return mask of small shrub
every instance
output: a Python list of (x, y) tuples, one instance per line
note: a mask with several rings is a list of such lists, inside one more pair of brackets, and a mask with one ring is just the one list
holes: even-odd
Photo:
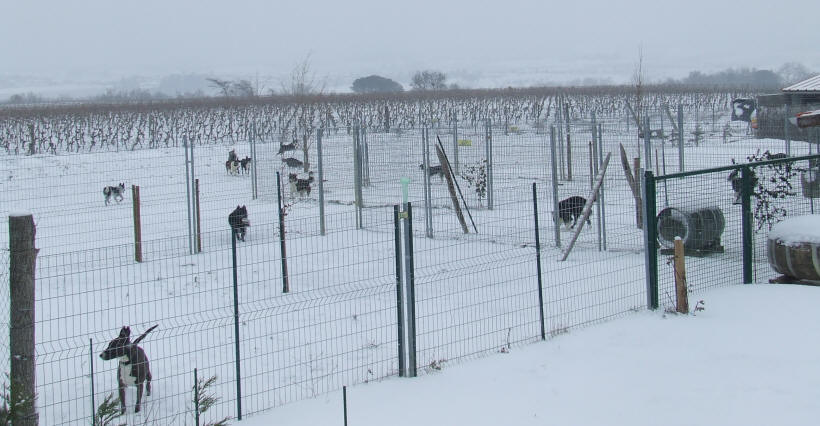
[(480, 202), (486, 197), (487, 187), (487, 160), (480, 160), (474, 164), (467, 166), (461, 174), (461, 177), (466, 180), (469, 186), (475, 190)]

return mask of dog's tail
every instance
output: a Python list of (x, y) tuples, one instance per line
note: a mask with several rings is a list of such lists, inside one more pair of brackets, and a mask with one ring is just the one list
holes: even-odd
[(134, 345), (136, 345), (147, 336), (148, 333), (157, 327), (158, 327), (158, 324), (156, 324), (148, 329), (141, 335), (135, 340), (131, 343)]

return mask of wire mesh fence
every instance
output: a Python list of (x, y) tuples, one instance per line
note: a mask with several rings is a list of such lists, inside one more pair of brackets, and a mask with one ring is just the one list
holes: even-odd
[(820, 204), (815, 200), (820, 194), (817, 190), (817, 154), (798, 157), (783, 157), (766, 152), (738, 165), (664, 176), (654, 178), (654, 193), (649, 200), (654, 199), (657, 213), (652, 222), (652, 229), (656, 229), (660, 255), (657, 262), (659, 294), (659, 303), (664, 306), (674, 306), (675, 288), (672, 256), (675, 237), (679, 237), (683, 240), (687, 256), (686, 275), (690, 293), (698, 293), (707, 288), (741, 282), (766, 282), (782, 275), (771, 267), (772, 260), (767, 254), (769, 239), (767, 235), (774, 225), (790, 217), (817, 213)]
[[(3, 165), (2, 209), (28, 205), (38, 222), (37, 308), (38, 411), (45, 424), (87, 423), (104, 397), (117, 393), (116, 362), (104, 362), (98, 356), (124, 325), (131, 326), (132, 338), (159, 323), (141, 344), (150, 356), (153, 385), (139, 418), (164, 423), (193, 424), (193, 369), (203, 378), (215, 377), (210, 389), (220, 401), (205, 416), (216, 420), (256, 412), (353, 384), (399, 375), (396, 229), (392, 208), (406, 196), (414, 207), (413, 244), (416, 314), (416, 361), (421, 371), (441, 368), (443, 364), (511, 348), (549, 336), (641, 309), (647, 304), (644, 241), (640, 212), (627, 173), (640, 181), (638, 169), (647, 168), (661, 175), (743, 160), (762, 149), (781, 153), (784, 140), (731, 139), (723, 131), (728, 115), (683, 117), (683, 146), (674, 108), (646, 111), (648, 135), (645, 139), (631, 114), (572, 115), (537, 123), (454, 123), (426, 128), (341, 128), (292, 134), (265, 134), (219, 144), (196, 144), (188, 151), (182, 146), (111, 153), (15, 156)], [(671, 207), (687, 213), (693, 200), (720, 210), (726, 222), (720, 241), (722, 255), (692, 259), (690, 278), (698, 291), (713, 282), (742, 282), (743, 247), (741, 216), (727, 175), (730, 169), (656, 182), (657, 213)], [(248, 206), (250, 223), (245, 240), (234, 243), (227, 216), (237, 205)], [(573, 196), (596, 200), (586, 223), (578, 205), (565, 224), (557, 203)], [(129, 186), (140, 186), (141, 241), (134, 243), (135, 205)], [(755, 278), (768, 275), (763, 242), (755, 240)], [(790, 213), (813, 212), (813, 203), (795, 196), (783, 200)], [(251, 170), (234, 172), (226, 161), (232, 149), (240, 160), (252, 156)], [(105, 200), (101, 188), (124, 182), (123, 200)], [(660, 263), (660, 298), (669, 294), (667, 265)], [(200, 248), (192, 251), (190, 233), (195, 231)], [(132, 416), (134, 392), (129, 388), (126, 399)], [(793, 152), (812, 149), (793, 143)], [(190, 189), (198, 180), (199, 197)], [(597, 181), (602, 191), (592, 196)]]

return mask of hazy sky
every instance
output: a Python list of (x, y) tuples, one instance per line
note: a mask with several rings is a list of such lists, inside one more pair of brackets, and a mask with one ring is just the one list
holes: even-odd
[(476, 77), (487, 75), (517, 81), (516, 72), (545, 82), (587, 77), (608, 78), (616, 82), (628, 81), (642, 45), (645, 73), (651, 79), (682, 76), (692, 70), (712, 71), (732, 67), (777, 68), (785, 62), (801, 62), (812, 69), (820, 70), (820, 0), (740, 1), (706, 0), (585, 0), (556, 1), (542, 0), (416, 0), (412, 1), (366, 0), (327, 1), (307, 0), (278, 1), (244, 0), (0, 0), (0, 75), (26, 74), (55, 78), (115, 78), (119, 76), (200, 73), (222, 75), (283, 75), (310, 52), (314, 72), (324, 76), (381, 74), (405, 82), (414, 69), (429, 68)]

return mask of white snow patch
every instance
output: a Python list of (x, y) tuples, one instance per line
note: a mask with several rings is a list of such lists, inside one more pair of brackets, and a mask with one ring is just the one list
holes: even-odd
[(788, 218), (774, 225), (769, 233), (769, 239), (774, 240), (780, 240), (783, 244), (792, 246), (802, 243), (820, 244), (820, 215), (805, 215)]

